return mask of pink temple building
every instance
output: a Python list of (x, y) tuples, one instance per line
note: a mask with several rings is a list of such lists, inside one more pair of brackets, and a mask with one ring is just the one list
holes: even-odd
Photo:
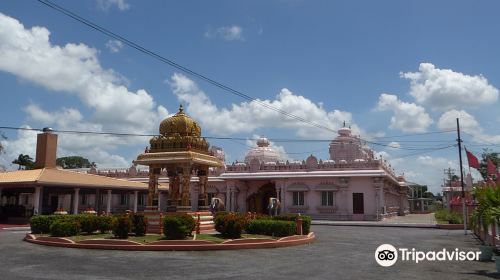
[[(201, 183), (198, 176), (189, 176), (188, 188), (183, 190), (189, 199), (182, 202), (193, 210), (203, 210), (199, 202), (200, 195), (211, 201), (213, 197), (221, 199), (227, 211), (268, 213), (269, 198), (277, 198), (280, 202), (280, 214), (299, 213), (311, 216), (316, 219), (343, 220), (377, 220), (396, 215), (404, 215), (409, 212), (408, 187), (402, 176), (397, 176), (392, 168), (383, 159), (375, 157), (373, 151), (347, 127), (338, 129), (338, 136), (329, 143), (329, 159), (322, 160), (312, 155), (301, 161), (284, 161), (278, 152), (271, 147), (268, 139), (261, 137), (257, 142), (257, 147), (250, 149), (243, 161), (209, 168)], [(55, 165), (57, 141), (57, 135), (48, 131), (38, 135), (37, 156), (37, 169), (0, 173), (0, 207), (26, 217), (36, 213), (51, 214), (57, 210), (75, 214), (87, 209), (94, 209), (98, 212), (119, 213), (128, 210), (136, 212), (146, 209), (148, 190), (149, 171), (147, 167), (133, 164), (130, 168), (114, 169), (60, 170)], [(166, 169), (158, 168), (157, 200), (154, 206), (159, 211), (169, 211), (174, 204), (170, 199), (169, 178)], [(199, 135), (201, 130), (197, 124), (181, 111), (168, 122), (170, 129), (191, 131), (194, 127)], [(221, 148), (211, 147), (207, 154), (224, 163), (224, 153)], [(143, 154), (148, 155), (149, 149)]]
[[(271, 148), (269, 140), (263, 137), (257, 140), (257, 147), (248, 151), (244, 161), (227, 164), (221, 168), (209, 168), (207, 193), (210, 200), (215, 197), (220, 198), (224, 203), (227, 211), (267, 213), (268, 202), (271, 197), (278, 198), (281, 203), (280, 212), (284, 214), (289, 213), (301, 213), (317, 219), (342, 220), (377, 220), (396, 215), (404, 215), (409, 212), (408, 189), (403, 176), (397, 176), (392, 168), (382, 159), (375, 158), (373, 151), (362, 143), (360, 138), (352, 135), (350, 128), (344, 127), (338, 130), (338, 136), (330, 142), (330, 159), (322, 160), (312, 155), (302, 161), (283, 161), (278, 152)], [(118, 170), (89, 170), (90, 173), (148, 183), (148, 170), (134, 165), (128, 169)], [(190, 188), (192, 210), (197, 210), (197, 201), (200, 187), (197, 178), (192, 178)], [(160, 191), (159, 198), (160, 211), (166, 211), (169, 204), (168, 191)], [(212, 147), (212, 153), (224, 161), (224, 151), (217, 147)], [(168, 185), (168, 176), (163, 170), (159, 180), (162, 186)]]

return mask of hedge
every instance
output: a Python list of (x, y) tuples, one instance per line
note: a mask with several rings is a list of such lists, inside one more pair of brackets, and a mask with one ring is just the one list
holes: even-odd
[(163, 221), (163, 225), (164, 233), (167, 239), (173, 240), (178, 239), (184, 239), (191, 234), (194, 229), (196, 224), (194, 218), (190, 215), (183, 213), (172, 215), (166, 216)]
[[(289, 221), (296, 222), (297, 218), (298, 218), (298, 214), (288, 214), (284, 215), (270, 216), (265, 215), (257, 216), (256, 219), (261, 220), (272, 220)], [(301, 215), (302, 223), (303, 234), (306, 235), (310, 233), (311, 218), (312, 217), (308, 216)]]
[(122, 239), (127, 239), (129, 233), (131, 229), (131, 225), (130, 218), (126, 215), (121, 215), (117, 216), (114, 216), (112, 222), (112, 231), (115, 237)]
[(252, 234), (256, 234), (274, 236), (281, 237), (295, 235), (296, 229), (296, 223), (291, 221), (280, 220), (268, 219), (256, 219), (249, 222), (247, 228), (247, 232)]
[(103, 233), (110, 232), (108, 231), (112, 230), (112, 225), (113, 217), (111, 216), (99, 216), (99, 218), (97, 222), (97, 227), (100, 232)]
[(247, 227), (248, 222), (247, 217), (243, 214), (235, 213), (219, 212), (216, 216), (214, 221), (215, 225), (215, 229), (223, 236), (229, 238), (240, 238), (243, 230)]
[(99, 229), (99, 221), (100, 217), (93, 215), (88, 214), (85, 214), (81, 215), (76, 215), (76, 217), (75, 217), (79, 222), (80, 226), (80, 230), (88, 234), (91, 234)]
[(130, 214), (131, 224), (131, 230), (135, 235), (136, 236), (143, 236), (146, 234), (147, 226), (147, 218), (142, 214), (132, 214), (131, 216)]
[(79, 231), (79, 226), (77, 222), (68, 220), (60, 219), (55, 221), (54, 221), (50, 227), (50, 232), (51, 236), (56, 237), (65, 237), (77, 235)]

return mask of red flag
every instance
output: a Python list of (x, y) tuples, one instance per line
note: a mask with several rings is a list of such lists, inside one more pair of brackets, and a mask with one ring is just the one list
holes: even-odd
[(497, 176), (498, 175), (498, 171), (497, 168), (493, 162), (488, 158), (487, 161), (487, 174), (489, 175), (493, 175)]
[(475, 168), (475, 169), (479, 170), (480, 168), (480, 164), (477, 158), (470, 152), (465, 149), (468, 161), (469, 167)]

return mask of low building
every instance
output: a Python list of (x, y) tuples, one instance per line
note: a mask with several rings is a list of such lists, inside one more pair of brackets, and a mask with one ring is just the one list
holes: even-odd
[[(66, 170), (56, 168), (57, 135), (48, 130), (38, 135), (37, 141), (36, 170), (22, 170), (0, 173), (0, 205), (2, 215), (12, 217), (29, 217), (34, 214), (51, 214), (57, 211), (71, 213), (78, 213), (89, 210), (98, 212), (117, 213), (124, 212), (125, 210), (140, 211), (145, 207), (145, 198), (148, 188), (146, 184), (139, 182)], [(167, 190), (162, 185), (161, 190)]]

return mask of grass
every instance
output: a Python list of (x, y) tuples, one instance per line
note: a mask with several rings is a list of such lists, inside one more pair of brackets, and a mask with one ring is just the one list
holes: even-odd
[[(151, 243), (155, 241), (166, 240), (165, 235), (153, 234), (148, 234), (144, 236), (131, 236), (127, 239), (121, 239), (125, 240), (134, 241), (143, 244)], [(75, 242), (92, 239), (115, 239), (112, 233), (107, 233), (103, 234), (99, 233), (100, 234), (83, 234), (75, 236), (65, 237)], [(199, 234), (192, 237), (188, 237), (186, 240), (192, 239), (195, 240), (202, 240), (211, 241), (217, 243), (221, 243), (229, 239), (219, 234)], [(264, 235), (248, 234), (242, 234), (242, 239), (279, 239), (276, 237), (268, 236)], [(44, 236), (48, 237), (51, 234), (37, 234), (37, 236)]]
[[(217, 243), (221, 243), (229, 239), (227, 238), (226, 238), (219, 234), (200, 234), (196, 235), (195, 240), (202, 240), (211, 241)], [(246, 234), (242, 234), (242, 239), (253, 239), (257, 238), (262, 239), (277, 239), (276, 237), (266, 236), (266, 235)]]

